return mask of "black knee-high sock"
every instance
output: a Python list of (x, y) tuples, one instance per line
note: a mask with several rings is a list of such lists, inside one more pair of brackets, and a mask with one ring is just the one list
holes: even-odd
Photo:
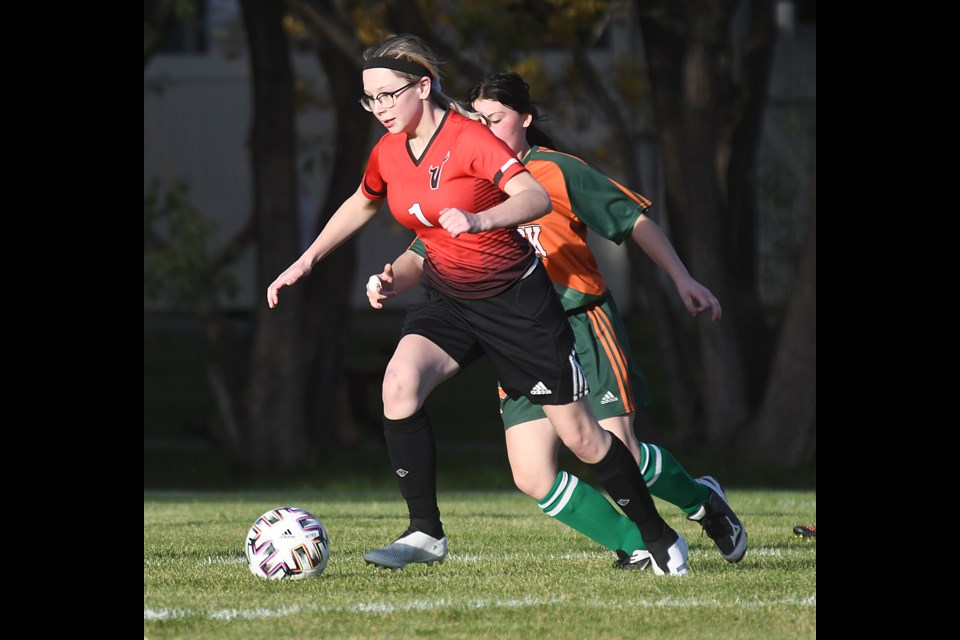
[(407, 503), (411, 527), (437, 538), (444, 537), (438, 505), (436, 487), (436, 448), (430, 420), (422, 408), (410, 417), (398, 420), (383, 418), (387, 449), (403, 496)]
[(605, 489), (622, 510), (638, 527), (645, 544), (649, 547), (661, 542), (661, 538), (671, 530), (658, 512), (638, 466), (626, 446), (616, 437), (611, 437), (611, 447), (600, 461), (591, 465)]

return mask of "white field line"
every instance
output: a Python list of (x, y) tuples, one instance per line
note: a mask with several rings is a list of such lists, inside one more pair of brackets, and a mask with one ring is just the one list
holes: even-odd
[[(800, 554), (807, 555), (811, 549), (809, 545), (805, 548), (790, 549), (755, 547), (750, 547), (747, 557), (787, 557)], [(611, 553), (603, 552), (582, 551), (550, 554), (550, 558), (565, 561), (575, 561), (584, 560), (591, 561), (599, 559), (615, 559)], [(447, 561), (461, 562), (466, 564), (487, 563), (491, 562), (492, 558), (486, 555), (467, 554), (450, 552), (447, 557)], [(689, 549), (688, 558), (699, 559), (719, 558), (719, 552), (713, 547), (702, 549)], [(513, 554), (505, 553), (496, 555), (496, 560), (520, 560), (543, 557), (530, 554)]]
[[(433, 611), (447, 609), (512, 609), (558, 605), (564, 603), (564, 599), (544, 599), (528, 597), (520, 600), (462, 600), (446, 599), (415, 601), (407, 603), (397, 603), (375, 602), (341, 606), (316, 606), (312, 605), (265, 608), (207, 610), (186, 609), (144, 608), (144, 622), (180, 619), (203, 619), (228, 621), (236, 619), (264, 619), (318, 612), (323, 613), (363, 613), (377, 615), (386, 615), (414, 611)], [(729, 601), (709, 600), (689, 598), (672, 598), (606, 601), (575, 602), (579, 606), (585, 604), (597, 609), (651, 608), (698, 609), (760, 608), (789, 606), (804, 607), (816, 607), (816, 594), (804, 598), (794, 597), (768, 600), (735, 598)]]

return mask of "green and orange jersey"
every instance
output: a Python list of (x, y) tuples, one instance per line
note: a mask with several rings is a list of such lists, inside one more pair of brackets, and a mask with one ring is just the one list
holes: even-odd
[[(587, 242), (588, 229), (620, 245), (629, 237), (637, 220), (651, 205), (650, 201), (594, 169), (577, 157), (535, 145), (522, 162), (549, 193), (553, 206), (552, 212), (536, 220), (519, 226), (518, 232), (527, 239), (543, 262), (567, 310), (577, 309), (591, 304), (603, 297), (607, 289), (595, 257)], [(418, 239), (409, 248), (423, 257), (423, 249)]]

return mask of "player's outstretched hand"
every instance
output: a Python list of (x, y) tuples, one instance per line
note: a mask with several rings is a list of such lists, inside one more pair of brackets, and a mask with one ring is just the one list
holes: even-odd
[(267, 301), (269, 308), (273, 308), (277, 306), (278, 302), (278, 294), (280, 287), (292, 285), (304, 276), (310, 274), (310, 269), (298, 263), (294, 263), (283, 272), (267, 289)]

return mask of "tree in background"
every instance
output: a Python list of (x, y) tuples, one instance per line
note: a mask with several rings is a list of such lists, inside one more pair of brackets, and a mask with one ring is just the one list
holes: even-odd
[[(464, 0), (450, 13), (436, 0), (362, 1), (346, 4), (329, 0), (241, 0), (253, 76), (254, 221), (258, 258), (256, 291), (261, 291), (298, 254), (294, 114), (295, 92), (287, 33), (298, 24), (326, 73), (337, 125), (330, 133), (336, 157), (327, 198), (317, 211), (318, 230), (358, 183), (371, 141), (370, 117), (356, 106), (360, 51), (389, 33), (410, 32), (424, 37), (448, 59), (444, 91), (458, 97), (488, 71), (516, 68), (534, 85), (534, 95), (563, 99), (583, 118), (603, 118), (611, 134), (592, 148), (568, 149), (646, 194), (635, 144), (638, 111), (652, 114), (665, 194), (655, 211), (692, 273), (720, 296), (725, 316), (719, 324), (688, 319), (647, 258), (631, 247), (636, 295), (655, 320), (674, 425), (671, 434), (687, 449), (729, 450), (785, 470), (816, 465), (816, 317), (815, 166), (810, 167), (812, 193), (801, 256), (795, 262), (796, 283), (777, 306), (764, 302), (760, 294), (756, 208), (758, 150), (776, 36), (771, 3), (750, 2), (746, 29), (733, 29), (742, 1), (639, 2)], [(321, 461), (323, 443), (335, 443), (331, 392), (342, 373), (342, 338), (349, 329), (349, 285), (353, 280), (355, 249), (352, 240), (319, 265), (303, 286), (290, 288), (278, 310), (257, 306), (252, 350), (240, 351), (214, 313), (208, 313), (211, 340), (222, 344), (211, 379), (236, 457), (254, 468), (307, 468)], [(634, 20), (643, 35), (645, 67), (637, 55), (617, 60), (613, 69), (596, 69), (589, 54), (611, 20)], [(543, 61), (544, 46), (568, 55), (557, 77)], [(145, 13), (145, 67), (149, 36)]]
[[(693, 272), (704, 278), (725, 305), (721, 323), (696, 323), (695, 349), (670, 348), (664, 356), (685, 366), (672, 372), (670, 386), (674, 409), (685, 429), (699, 434), (699, 443), (715, 448), (738, 448), (748, 456), (791, 469), (816, 463), (816, 289), (815, 196), (810, 207), (800, 270), (782, 308), (772, 308), (761, 301), (758, 271), (757, 161), (777, 31), (771, 2), (750, 2), (748, 23), (738, 42), (731, 36), (740, 3), (735, 1), (694, 0), (689, 2), (655, 1), (640, 3), (637, 10), (645, 44), (666, 188), (666, 203), (672, 238)], [(684, 329), (684, 323), (658, 321), (658, 330), (665, 335)]]

